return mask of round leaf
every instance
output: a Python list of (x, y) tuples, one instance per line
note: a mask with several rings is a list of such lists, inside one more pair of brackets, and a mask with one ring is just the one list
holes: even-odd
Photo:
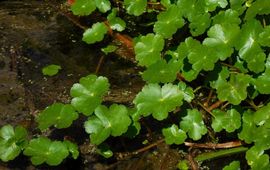
[(85, 15), (89, 15), (96, 9), (96, 5), (94, 0), (77, 0), (72, 4), (71, 8), (71, 12), (72, 11), (74, 15), (81, 15), (81, 16)]
[(92, 44), (103, 40), (105, 34), (106, 34), (108, 30), (107, 26), (103, 23), (98, 22), (98, 23), (93, 24), (92, 28), (87, 29), (83, 34), (83, 36), (82, 40), (88, 44)]
[(65, 105), (60, 103), (56, 103), (48, 107), (39, 114), (37, 118), (38, 126), (40, 130), (44, 130), (48, 128), (53, 125), (57, 128), (62, 129), (60, 128), (65, 128), (69, 127), (72, 123), (72, 122), (78, 118), (78, 115), (74, 109), (71, 105)]
[(82, 113), (88, 116), (92, 114), (96, 107), (100, 105), (101, 104), (102, 96), (108, 91), (109, 87), (108, 79), (104, 77), (100, 76), (98, 77), (94, 75), (88, 75), (88, 76), (81, 78), (79, 82), (73, 85), (70, 92), (73, 98), (71, 102), (72, 106), (77, 110)]
[(61, 66), (57, 65), (49, 65), (45, 67), (42, 69), (43, 76), (44, 75), (53, 76), (57, 74), (59, 71), (60, 69), (61, 71)]
[(133, 15), (138, 16), (145, 12), (147, 5), (147, 0), (124, 0), (125, 9), (127, 10), (127, 13)]
[(178, 145), (184, 143), (184, 142), (187, 137), (186, 133), (182, 130), (177, 127), (177, 125), (173, 124), (171, 127), (165, 128), (162, 129), (162, 134), (164, 135), (166, 144), (172, 145), (170, 144), (176, 144)]

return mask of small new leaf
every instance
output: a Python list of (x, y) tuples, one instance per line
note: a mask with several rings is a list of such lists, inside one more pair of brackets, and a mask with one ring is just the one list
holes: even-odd
[(145, 116), (149, 116), (147, 115), (152, 114), (153, 117), (158, 120), (162, 120), (167, 118), (169, 112), (173, 111), (177, 106), (181, 106), (182, 105), (182, 101), (184, 97), (183, 94), (177, 86), (169, 83), (161, 87), (157, 84), (149, 84), (143, 87), (142, 91), (138, 93), (136, 97), (133, 102), (135, 104), (139, 114)]
[(108, 91), (109, 87), (108, 79), (104, 77), (100, 76), (98, 77), (94, 75), (89, 75), (81, 78), (79, 82), (73, 85), (70, 91), (70, 93), (73, 98), (71, 102), (72, 106), (77, 110), (82, 113), (88, 116), (92, 114), (95, 109), (100, 105), (102, 100), (102, 96)]
[(11, 125), (4, 125), (0, 130), (0, 159), (5, 162), (12, 160), (18, 156), (24, 148), (27, 143), (27, 130), (20, 126), (18, 126), (14, 129)]
[(37, 118), (38, 126), (40, 130), (44, 130), (48, 128), (53, 125), (58, 129), (65, 128), (69, 127), (72, 123), (72, 122), (78, 118), (78, 114), (71, 105), (67, 105), (60, 103), (56, 103), (48, 107), (39, 114)]
[(126, 107), (122, 105), (118, 105), (114, 104), (108, 108), (104, 106), (101, 105), (95, 109), (95, 115), (91, 116), (88, 121), (85, 122), (85, 126), (86, 132), (90, 134), (91, 143), (98, 145), (100, 144), (107, 139), (110, 135), (115, 136), (120, 136), (127, 131), (130, 124), (131, 124), (131, 120), (128, 114), (128, 111)]
[(60, 69), (61, 71), (61, 66), (57, 65), (49, 65), (45, 67), (42, 69), (43, 76), (44, 75), (53, 76), (57, 74), (59, 71)]
[(92, 44), (103, 40), (104, 37), (108, 30), (107, 26), (103, 23), (100, 22), (93, 24), (91, 28), (87, 29), (83, 34), (83, 36), (82, 40), (88, 44)]
[(187, 135), (194, 140), (198, 140), (201, 139), (202, 135), (206, 134), (207, 133), (207, 129), (203, 122), (201, 113), (196, 109), (187, 109), (188, 113), (187, 116), (183, 117), (181, 122), (180, 123), (180, 128), (189, 134)]
[(184, 143), (185, 139), (186, 141), (187, 136), (185, 132), (183, 130), (179, 129), (177, 125), (173, 124), (171, 127), (165, 128), (162, 129), (162, 134), (164, 135), (166, 144), (172, 145), (170, 144), (176, 144), (178, 145)]
[(121, 32), (122, 31), (125, 29), (126, 25), (125, 21), (120, 18), (116, 16), (117, 12), (117, 9), (113, 9), (111, 13), (109, 14), (107, 18), (110, 26), (112, 28), (110, 29), (116, 30)]
[(66, 146), (68, 150), (71, 154), (73, 158), (73, 159), (77, 159), (79, 155), (78, 146), (79, 145), (75, 145), (77, 144), (71, 142), (68, 140), (64, 140), (64, 142), (63, 142)]
[(38, 137), (40, 138), (32, 139), (29, 144), (26, 148), (25, 147), (24, 154), (27, 156), (31, 156), (31, 162), (35, 165), (39, 165), (45, 162), (46, 163), (49, 165), (54, 166), (59, 165), (69, 154), (69, 152), (65, 144), (59, 141), (52, 141), (49, 139), (45, 137)]
[(148, 34), (146, 36), (142, 36), (137, 43), (136, 42), (134, 49), (135, 47), (136, 60), (137, 60), (139, 65), (144, 66), (149, 66), (157, 61), (161, 59), (160, 54), (164, 46), (164, 42), (163, 38), (160, 35)]

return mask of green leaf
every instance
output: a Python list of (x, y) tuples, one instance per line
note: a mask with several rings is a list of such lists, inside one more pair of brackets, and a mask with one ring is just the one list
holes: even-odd
[(109, 146), (105, 144), (102, 144), (98, 146), (97, 153), (104, 157), (105, 158), (109, 158), (113, 156), (113, 152), (110, 150)]
[(236, 111), (238, 110), (232, 109), (231, 109), (226, 112), (224, 112), (220, 110), (216, 109), (217, 110), (213, 110), (212, 112), (214, 116), (212, 119), (212, 127), (215, 132), (219, 132), (223, 129), (230, 133), (235, 131), (236, 129), (240, 128), (241, 124), (241, 116), (239, 112)]
[(192, 101), (195, 96), (192, 88), (187, 86), (184, 82), (179, 82), (178, 86), (182, 93), (183, 93), (184, 99), (185, 101), (190, 102)]
[(53, 76), (57, 74), (59, 71), (60, 69), (61, 71), (61, 66), (57, 65), (49, 65), (45, 67), (42, 69), (43, 76), (44, 75)]
[(248, 69), (256, 73), (262, 72), (264, 70), (265, 66), (265, 60), (266, 56), (259, 43), (259, 34), (264, 31), (263, 30), (262, 26), (258, 20), (253, 19), (246, 22), (242, 27), (240, 34), (241, 35), (239, 38), (238, 43), (236, 46), (237, 50), (239, 50), (239, 55), (242, 59), (246, 61), (248, 65)]
[[(230, 9), (229, 9), (225, 11), (220, 11), (217, 15), (213, 17), (213, 25), (219, 24), (220, 25), (239, 25), (241, 23), (241, 19), (239, 17), (239, 13), (237, 11)], [(240, 0), (236, 0), (238, 1)]]
[(77, 113), (72, 106), (67, 104), (67, 105), (59, 103), (56, 103), (48, 107), (39, 114), (37, 118), (38, 126), (40, 130), (44, 130), (48, 128), (53, 125), (58, 129), (65, 128), (69, 127), (72, 123), (72, 122), (78, 118), (78, 114)]
[(215, 87), (217, 90), (218, 98), (223, 101), (227, 101), (231, 103), (232, 104), (236, 105), (240, 104), (242, 100), (246, 99), (247, 95), (247, 88), (251, 80), (250, 76), (248, 75), (242, 74), (238, 73), (240, 74), (233, 74), (230, 76), (230, 80), (228, 82), (225, 80), (219, 79), (216, 83), (216, 87)]
[(260, 147), (254, 146), (250, 148), (246, 153), (246, 158), (248, 163), (251, 167), (251, 168), (255, 170), (259, 169), (262, 170), (266, 170), (266, 167), (269, 167), (269, 156), (266, 154), (264, 154), (264, 151), (259, 148)]
[(255, 89), (259, 91), (259, 93), (264, 94), (270, 94), (270, 73), (269, 71), (262, 74), (262, 75), (255, 79), (254, 79), (255, 81), (253, 83), (255, 87)]
[(220, 25), (221, 24), (217, 24), (213, 26), (212, 26), (207, 33), (209, 37), (210, 38), (206, 38), (203, 42), (203, 44), (214, 49), (216, 52), (220, 60), (224, 60), (229, 57), (230, 57), (234, 50), (233, 48), (234, 42), (238, 37), (240, 30), (239, 26), (235, 24), (234, 25), (230, 24), (224, 25), (226, 24)]
[(176, 76), (181, 67), (181, 63), (176, 60), (170, 60), (168, 64), (165, 60), (160, 59), (162, 60), (159, 60), (155, 63), (149, 66), (146, 71), (143, 72), (142, 77), (143, 79), (149, 83), (164, 83), (173, 82), (176, 78)]
[(177, 106), (181, 106), (182, 105), (182, 101), (184, 97), (179, 88), (175, 85), (169, 83), (161, 87), (157, 84), (149, 84), (143, 87), (142, 91), (138, 93), (136, 97), (133, 102), (135, 104), (139, 114), (142, 114), (143, 116), (147, 116), (151, 113), (153, 117), (158, 120), (162, 120), (167, 118), (169, 112), (173, 111)]
[(5, 162), (15, 159), (21, 152), (27, 144), (27, 133), (26, 129), (20, 126), (18, 126), (14, 129), (11, 125), (4, 125), (0, 130), (0, 159)]
[(94, 10), (95, 12), (96, 6), (95, 1), (91, 0), (77, 0), (72, 4), (71, 8), (71, 12), (72, 11), (74, 15), (81, 15), (79, 16), (90, 15)]
[(208, 11), (205, 1), (191, 0), (182, 0), (177, 2), (177, 5), (179, 9), (185, 18), (187, 18), (190, 23), (189, 25), (190, 31), (191, 32), (193, 36), (197, 36), (203, 34), (205, 31), (209, 26), (211, 22), (210, 15), (207, 11)]
[(178, 29), (184, 26), (184, 21), (182, 17), (181, 10), (175, 5), (170, 5), (167, 10), (162, 12), (158, 14), (157, 19), (157, 21), (154, 26), (154, 32), (157, 34), (161, 35), (165, 38), (171, 38), (174, 33), (176, 33), (177, 29)]
[(99, 11), (104, 13), (110, 10), (111, 8), (111, 4), (109, 0), (95, 0), (96, 7), (100, 10)]
[(196, 71), (200, 71), (202, 70), (209, 71), (214, 69), (214, 66), (217, 61), (218, 61), (218, 57), (213, 50), (203, 45), (198, 41), (190, 37), (185, 40), (189, 53), (188, 51), (188, 60), (192, 65), (192, 69)]
[(247, 1), (245, 0), (229, 0), (231, 9), (236, 11), (240, 14), (241, 14), (246, 10), (247, 6), (242, 4)]
[(240, 166), (240, 162), (238, 161), (232, 161), (231, 163), (223, 168), (223, 170), (241, 170)]
[(253, 121), (253, 113), (249, 110), (245, 112), (242, 117), (242, 129), (240, 133), (238, 134), (238, 138), (245, 141), (245, 142), (249, 144), (254, 141), (254, 137), (255, 137), (258, 130), (254, 122)]
[(100, 76), (98, 77), (94, 75), (89, 75), (81, 78), (79, 82), (73, 85), (70, 91), (70, 93), (73, 98), (71, 102), (72, 106), (77, 110), (87, 116), (91, 115), (96, 108), (97, 107), (101, 104), (102, 98), (107, 92), (109, 88), (109, 86), (108, 79), (104, 77)]
[(254, 2), (253, 2), (249, 8), (247, 9), (245, 17), (246, 20), (251, 20), (249, 19), (255, 18), (256, 15), (261, 15), (266, 14), (266, 15), (270, 14), (270, 1), (268, 0), (258, 0)]
[(55, 166), (60, 164), (69, 154), (68, 150), (65, 144), (59, 141), (52, 141), (49, 139), (45, 137), (38, 137), (40, 138), (32, 139), (29, 144), (29, 145), (25, 148), (24, 153), (26, 156), (31, 156), (31, 162), (35, 165), (39, 165), (45, 162), (49, 165), (51, 166)]
[(116, 17), (117, 11), (118, 10), (114, 8), (110, 14), (109, 14), (107, 18), (110, 26), (112, 28), (110, 29), (116, 30), (121, 32), (122, 31), (125, 29), (126, 25), (125, 21), (118, 17)]
[(88, 121), (85, 122), (85, 126), (86, 132), (90, 134), (91, 143), (96, 144), (98, 145), (108, 138), (110, 135), (115, 136), (120, 136), (128, 130), (128, 126), (131, 124), (131, 120), (128, 114), (128, 111), (126, 107), (122, 105), (118, 105), (114, 104), (108, 108), (102, 105), (98, 107), (97, 107), (95, 111), (95, 115), (90, 117)]
[(228, 4), (227, 0), (205, 0), (205, 1), (207, 8), (208, 11), (214, 11), (218, 5), (219, 6), (222, 8), (225, 8)]
[(138, 16), (145, 12), (147, 5), (147, 0), (124, 0), (125, 9), (127, 10), (127, 13), (133, 15)]
[(102, 22), (102, 23), (100, 22), (93, 24), (92, 27), (84, 31), (82, 40), (88, 44), (91, 44), (102, 41), (104, 37), (105, 34), (107, 33), (108, 29), (106, 25)]
[(269, 25), (267, 26), (262, 30), (264, 31), (259, 34), (259, 38), (258, 40), (261, 46), (265, 46), (270, 47), (270, 27)]
[(206, 29), (210, 26), (211, 22), (210, 15), (209, 13), (205, 13), (203, 14), (199, 14), (189, 19), (190, 24), (189, 25), (190, 31), (193, 37), (194, 36), (198, 36), (204, 33)]
[(265, 124), (266, 121), (270, 119), (270, 103), (268, 103), (268, 104), (262, 107), (254, 113), (254, 121), (257, 125), (262, 126), (264, 124)]
[(139, 41), (136, 43), (134, 49), (135, 47), (136, 60), (137, 60), (139, 65), (142, 66), (149, 66), (157, 61), (161, 59), (160, 54), (164, 46), (164, 42), (163, 38), (160, 35), (148, 34), (145, 36), (140, 37)]
[(113, 51), (117, 50), (117, 47), (113, 45), (110, 45), (106, 46), (106, 47), (101, 49), (101, 51), (105, 53), (107, 55), (110, 53), (115, 52)]
[(165, 128), (162, 129), (162, 134), (164, 135), (166, 144), (172, 145), (170, 144), (176, 144), (178, 145), (184, 143), (185, 139), (186, 141), (187, 136), (185, 132), (183, 130), (179, 129), (177, 125), (173, 124), (171, 127)]
[(207, 133), (207, 129), (203, 122), (201, 113), (196, 109), (189, 109), (188, 108), (187, 113), (188, 111), (187, 116), (183, 117), (181, 122), (180, 123), (180, 128), (189, 134), (187, 135), (194, 140), (198, 140), (201, 139), (202, 135), (206, 134)]
[(63, 142), (66, 146), (68, 150), (72, 155), (73, 159), (77, 159), (79, 155), (78, 147), (79, 146), (74, 143), (68, 140), (64, 140), (64, 142)]

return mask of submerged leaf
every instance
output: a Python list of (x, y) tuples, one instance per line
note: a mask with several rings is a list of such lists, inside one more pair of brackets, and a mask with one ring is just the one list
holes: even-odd
[(42, 71), (43, 75), (53, 76), (57, 74), (59, 71), (60, 70), (62, 69), (61, 66), (57, 65), (52, 65), (54, 64), (50, 65), (49, 65), (43, 68), (42, 67)]

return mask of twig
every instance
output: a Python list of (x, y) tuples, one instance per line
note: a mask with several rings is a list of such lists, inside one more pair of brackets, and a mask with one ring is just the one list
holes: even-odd
[(240, 141), (231, 141), (233, 142), (219, 143), (196, 143), (186, 142), (184, 143), (186, 147), (187, 146), (195, 148), (204, 148), (211, 149), (232, 148), (242, 146), (242, 142)]
[(164, 142), (166, 140), (163, 139), (161, 139), (147, 146), (137, 150), (131, 153), (131, 155), (136, 155), (140, 153), (144, 152), (154, 147), (155, 147), (160, 144)]
[(98, 73), (104, 60), (104, 55), (102, 55), (99, 60), (98, 64), (96, 68), (95, 73), (96, 75)]
[(208, 111), (210, 110), (203, 105), (203, 104), (198, 101), (197, 103), (207, 112), (212, 116), (214, 117), (214, 116), (211, 111)]
[(209, 107), (208, 108), (208, 109), (210, 112), (215, 109), (219, 107), (223, 102), (224, 104), (224, 101), (219, 100), (213, 104)]
[(253, 101), (254, 100), (246, 100), (246, 101), (254, 110), (258, 110), (260, 108), (256, 105), (255, 104)]
[(203, 105), (206, 107), (210, 106), (209, 105), (209, 103), (212, 97), (213, 91), (213, 89), (211, 89), (208, 96), (206, 101)]

